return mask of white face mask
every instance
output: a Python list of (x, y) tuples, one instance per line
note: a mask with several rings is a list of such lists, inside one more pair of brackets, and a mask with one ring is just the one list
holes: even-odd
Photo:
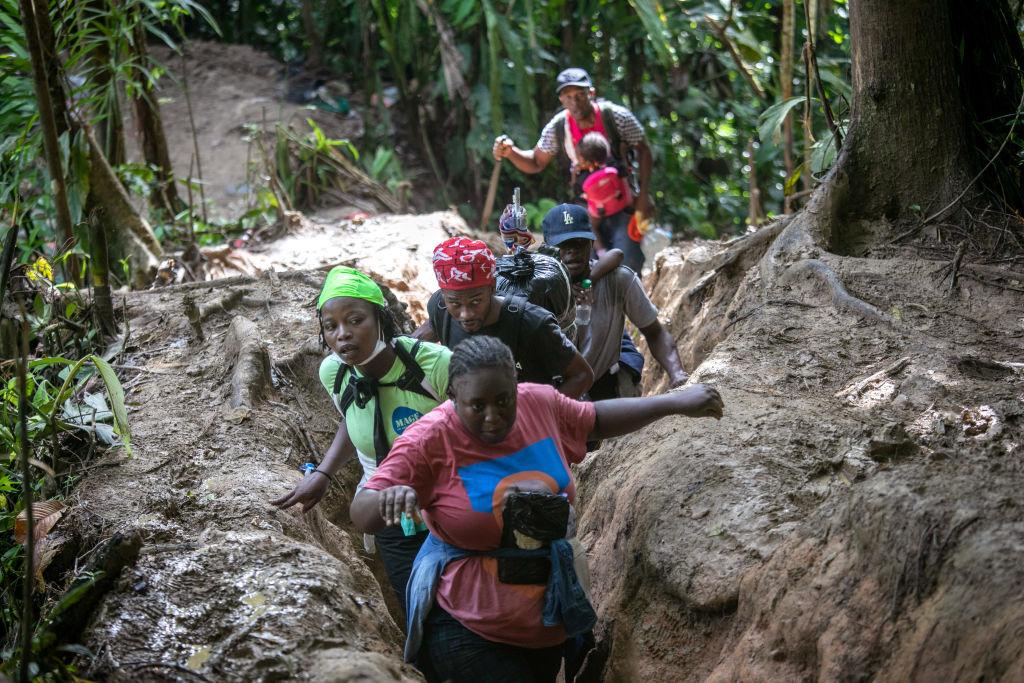
[(388, 345), (384, 340), (383, 331), (379, 326), (379, 337), (374, 348), (368, 357), (357, 363), (357, 366), (364, 366), (373, 360), (378, 355), (388, 347)]

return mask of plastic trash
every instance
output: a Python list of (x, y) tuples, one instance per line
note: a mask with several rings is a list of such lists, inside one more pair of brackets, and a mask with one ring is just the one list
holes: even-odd
[(578, 327), (588, 326), (591, 321), (591, 314), (592, 310), (589, 296), (592, 283), (590, 279), (582, 279), (581, 286), (584, 292), (584, 303), (577, 303), (576, 308), (576, 313), (575, 322)]
[(650, 272), (654, 265), (656, 255), (671, 244), (671, 233), (666, 229), (660, 226), (656, 226), (649, 230), (644, 236), (641, 247), (645, 257), (645, 263), (643, 269), (643, 274)]

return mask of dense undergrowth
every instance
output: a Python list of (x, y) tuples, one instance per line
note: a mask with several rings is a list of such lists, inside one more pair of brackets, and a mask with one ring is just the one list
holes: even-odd
[[(52, 577), (46, 567), (65, 550), (69, 539), (53, 540), (49, 533), (60, 519), (68, 497), (89, 464), (110, 447), (122, 447), (130, 456), (130, 436), (123, 390), (111, 363), (123, 347), (124, 337), (110, 346), (93, 327), (91, 304), (76, 288), (54, 286), (52, 266), (41, 258), (30, 266), (18, 268), (10, 281), (17, 288), (10, 297), (20, 308), (20, 325), (3, 325), (3, 347), (15, 350), (15, 356), (0, 362), (0, 587), (0, 644), (6, 672), (13, 674), (24, 659), (31, 675), (51, 672), (59, 679), (73, 675), (70, 657), (86, 653), (74, 643), (63, 642), (56, 648), (50, 647), (57, 638), (48, 626), (54, 615), (73, 605), (79, 594), (63, 592), (70, 582), (84, 578), (64, 571)], [(23, 639), (26, 620), (32, 644), (26, 659)], [(26, 595), (26, 580), (34, 589)]]

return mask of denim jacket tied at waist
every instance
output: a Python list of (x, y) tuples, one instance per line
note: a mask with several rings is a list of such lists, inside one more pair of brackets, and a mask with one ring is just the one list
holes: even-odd
[(405, 662), (413, 662), (421, 646), (426, 618), (433, 606), (437, 586), (444, 569), (450, 562), (474, 556), (502, 558), (550, 557), (551, 570), (545, 590), (542, 620), (544, 626), (551, 627), (562, 623), (569, 638), (590, 630), (596, 622), (596, 614), (579, 581), (575, 570), (571, 545), (566, 539), (552, 541), (549, 548), (530, 550), (503, 548), (487, 551), (470, 551), (453, 546), (430, 533), (417, 554), (406, 590), (407, 620), (407, 636), (404, 653)]

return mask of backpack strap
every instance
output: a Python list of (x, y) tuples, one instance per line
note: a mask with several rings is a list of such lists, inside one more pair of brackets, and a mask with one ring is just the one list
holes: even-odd
[(513, 316), (514, 320), (515, 335), (514, 342), (510, 347), (517, 370), (522, 366), (519, 361), (523, 327), (522, 321), (525, 314), (525, 307), (529, 301), (526, 298), (518, 296), (508, 296), (504, 303), (504, 308)]
[(408, 351), (397, 339), (394, 344), (394, 350), (404, 365), (405, 371), (402, 375), (394, 384), (397, 388), (416, 393), (435, 400), (440, 398), (430, 385), (429, 390), (425, 372), (416, 360), (416, 356), (422, 344), (422, 340), (417, 339)]
[(333, 387), (332, 396), (337, 398), (337, 406), (343, 418), (348, 409), (354, 401), (354, 390), (347, 384), (343, 390), (342, 385), (351, 368), (349, 365), (342, 363), (339, 367), (336, 373)]

